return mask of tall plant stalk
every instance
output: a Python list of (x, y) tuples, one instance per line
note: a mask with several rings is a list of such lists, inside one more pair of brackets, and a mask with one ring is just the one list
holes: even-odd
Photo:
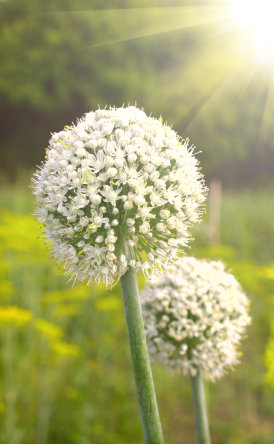
[(208, 422), (206, 406), (206, 403), (204, 387), (202, 376), (198, 368), (196, 375), (190, 377), (191, 381), (193, 398), (194, 409), (195, 411), (196, 425), (198, 444), (211, 444), (210, 438)]
[(120, 279), (122, 291), (125, 316), (126, 320), (131, 355), (134, 374), (138, 398), (145, 442), (147, 444), (164, 444), (155, 392), (146, 340), (140, 303), (137, 278), (133, 268), (131, 268)]

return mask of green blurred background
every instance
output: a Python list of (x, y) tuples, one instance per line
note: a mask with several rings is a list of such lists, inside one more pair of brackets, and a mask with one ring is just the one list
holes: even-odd
[[(273, 418), (274, 358), (273, 293), (274, 269), (273, 195), (274, 139), (274, 83), (273, 56), (262, 63), (258, 58), (249, 34), (236, 27), (225, 1), (78, 0), (0, 0), (0, 147), (1, 151), (0, 212), (0, 442), (4, 444), (115, 444), (142, 443), (142, 433), (129, 354), (119, 285), (109, 292), (100, 287), (70, 286), (52, 261), (40, 237), (39, 225), (32, 216), (34, 209), (33, 198), (29, 189), (32, 172), (41, 161), (51, 132), (59, 130), (96, 106), (135, 104), (156, 116), (160, 116), (196, 146), (203, 173), (210, 189), (208, 210), (202, 223), (192, 231), (194, 240), (186, 253), (202, 257), (223, 259), (244, 287), (251, 300), (252, 325), (245, 340), (241, 365), (217, 383), (206, 386), (213, 444), (270, 444), (274, 442)], [(172, 374), (153, 364), (155, 382), (167, 444), (195, 443), (195, 435), (190, 386), (187, 378)]]

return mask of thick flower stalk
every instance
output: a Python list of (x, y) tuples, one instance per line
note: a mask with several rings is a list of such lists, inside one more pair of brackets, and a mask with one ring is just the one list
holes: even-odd
[(52, 135), (44, 164), (35, 176), (34, 190), (38, 203), (38, 218), (45, 226), (45, 236), (50, 245), (53, 255), (71, 277), (89, 283), (94, 280), (112, 287), (120, 278), (133, 366), (146, 444), (162, 444), (163, 440), (146, 342), (135, 272), (141, 270), (146, 276), (179, 259), (178, 254), (187, 244), (190, 237), (188, 230), (199, 218), (199, 213), (205, 198), (205, 188), (192, 147), (188, 147), (188, 141), (180, 139), (174, 131), (159, 120), (149, 117), (141, 110), (134, 107), (98, 110), (87, 114), (74, 125)]
[(130, 267), (142, 271), (147, 277), (150, 272), (176, 260), (177, 254), (187, 244), (189, 237), (188, 228), (198, 220), (200, 209), (205, 198), (205, 189), (196, 158), (187, 140), (181, 140), (170, 127), (163, 125), (162, 121), (147, 116), (142, 110), (132, 106), (127, 108), (102, 109), (88, 113), (74, 125), (52, 135), (47, 152), (46, 160), (36, 175), (34, 190), (39, 206), (38, 212), (39, 220), (45, 224), (45, 237), (50, 243), (53, 255), (62, 264), (69, 275), (80, 280), (103, 282), (111, 287)]
[(214, 380), (221, 377), (229, 369), (239, 362), (239, 344), (250, 321), (248, 311), (249, 301), (234, 276), (226, 271), (222, 262), (201, 260), (185, 256), (178, 264), (169, 266), (164, 275), (152, 277), (146, 288), (141, 294), (144, 322), (149, 351), (153, 359), (163, 364), (171, 370), (189, 375), (191, 379), (199, 444), (206, 444), (210, 443), (203, 385), (203, 378)]

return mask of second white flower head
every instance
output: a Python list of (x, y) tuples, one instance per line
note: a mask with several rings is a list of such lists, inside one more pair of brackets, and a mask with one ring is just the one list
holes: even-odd
[(152, 357), (172, 370), (188, 374), (195, 375), (198, 368), (205, 378), (213, 379), (221, 377), (227, 370), (238, 363), (239, 354), (238, 347), (247, 326), (250, 322), (248, 314), (248, 300), (237, 281), (232, 274), (225, 271), (224, 266), (221, 262), (201, 260), (185, 256), (178, 264), (168, 267), (164, 275), (153, 277), (141, 294), (145, 327), (149, 349)]

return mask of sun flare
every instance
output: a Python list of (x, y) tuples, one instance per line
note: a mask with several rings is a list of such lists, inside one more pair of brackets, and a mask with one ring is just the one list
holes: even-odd
[(230, 0), (231, 4), (233, 17), (239, 25), (242, 26), (251, 32), (257, 55), (262, 60), (268, 60), (274, 56), (274, 28), (273, 24), (274, 12), (274, 0)]

